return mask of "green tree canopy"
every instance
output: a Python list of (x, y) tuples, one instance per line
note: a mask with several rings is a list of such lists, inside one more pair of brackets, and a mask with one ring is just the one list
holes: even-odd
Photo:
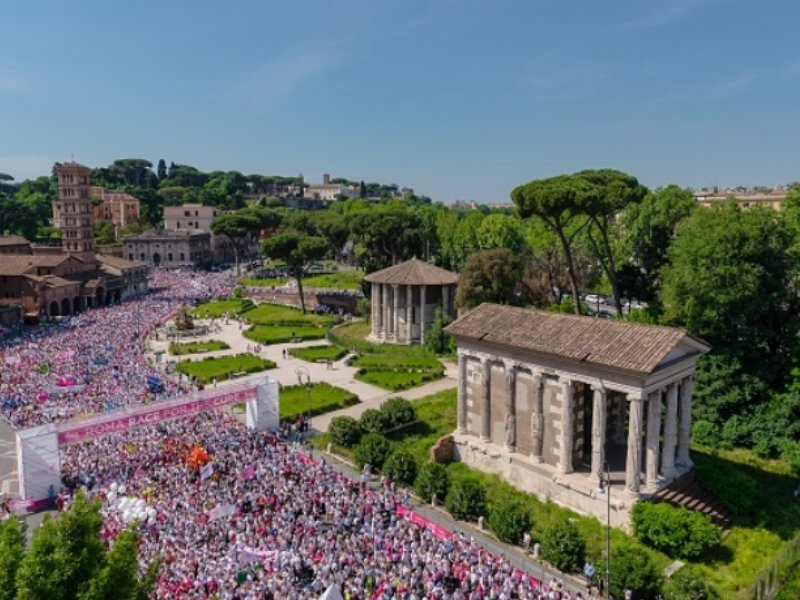
[(535, 216), (541, 219), (555, 232), (564, 253), (573, 301), (575, 314), (580, 314), (579, 298), (580, 294), (578, 276), (575, 265), (573, 246), (575, 238), (589, 222), (585, 216), (593, 204), (597, 202), (598, 188), (583, 178), (565, 175), (561, 175), (545, 179), (535, 180), (514, 189), (510, 195), (519, 213), (523, 218)]
[(297, 281), (299, 295), (301, 302), (301, 309), (305, 314), (305, 304), (302, 283), (305, 270), (312, 262), (323, 258), (328, 251), (329, 246), (325, 239), (321, 237), (309, 235), (293, 229), (283, 229), (273, 236), (263, 241), (262, 250), (270, 258), (283, 260), (291, 269)]
[(456, 295), (456, 302), (459, 307), (472, 308), (484, 302), (493, 302), (503, 304), (519, 304), (520, 283), (522, 271), (522, 264), (517, 255), (505, 248), (478, 252), (470, 256), (461, 272)]
[(250, 237), (258, 234), (261, 226), (261, 220), (253, 214), (241, 212), (218, 216), (211, 222), (211, 230), (216, 235), (225, 235), (231, 240), (234, 250), (237, 271), (237, 275), (241, 274), (239, 261), (241, 256), (247, 253), (247, 242)]

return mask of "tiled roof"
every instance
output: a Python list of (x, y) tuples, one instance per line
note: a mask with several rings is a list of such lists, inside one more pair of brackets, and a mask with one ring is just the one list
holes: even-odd
[(413, 258), (410, 260), (367, 275), (364, 279), (371, 283), (406, 285), (440, 285), (457, 284), (459, 275), (417, 259)]
[(29, 246), (30, 242), (23, 237), (16, 235), (0, 235), (0, 246), (21, 245), (28, 244)]
[(701, 354), (710, 351), (709, 346), (680, 329), (589, 317), (569, 315), (484, 303), (446, 328), (446, 332), (458, 339), (471, 340), (515, 348), (520, 350), (556, 356), (595, 365), (616, 368), (643, 374), (651, 374), (680, 343), (688, 342), (689, 350)]
[(101, 263), (117, 269), (124, 269), (146, 267), (145, 263), (137, 261), (133, 261), (116, 256), (108, 255), (96, 254), (97, 261)]
[(3, 255), (0, 259), (0, 275), (5, 276), (17, 276), (35, 268), (39, 263), (39, 257), (32, 255), (14, 255)]

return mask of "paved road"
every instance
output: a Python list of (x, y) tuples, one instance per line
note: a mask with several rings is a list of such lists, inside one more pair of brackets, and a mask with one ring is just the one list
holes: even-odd
[(17, 497), (18, 493), (16, 451), (16, 442), (15, 433), (12, 427), (4, 420), (0, 418), (0, 497), (6, 496)]
[[(457, 533), (463, 533), (491, 553), (504, 558), (517, 568), (539, 580), (548, 583), (554, 579), (561, 581), (570, 592), (586, 592), (586, 587), (581, 580), (564, 574), (532, 558), (524, 552), (522, 548), (509, 545), (492, 538), (472, 524), (454, 520), (448, 513), (441, 509), (432, 507), (428, 504), (422, 504), (411, 498), (410, 507), (423, 516), (450, 531)], [(324, 453), (324, 458), (333, 469), (352, 479), (358, 480), (360, 476), (352, 467), (337, 456)], [(372, 487), (377, 489), (380, 485), (373, 482)]]

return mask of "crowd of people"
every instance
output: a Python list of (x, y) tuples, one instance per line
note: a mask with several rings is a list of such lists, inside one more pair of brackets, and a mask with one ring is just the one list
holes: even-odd
[[(66, 506), (77, 490), (103, 498), (104, 536), (110, 540), (125, 526), (136, 526), (140, 537), (140, 560), (143, 571), (157, 556), (163, 560), (153, 594), (158, 600), (181, 598), (245, 600), (318, 598), (333, 584), (350, 600), (409, 599), (573, 600), (582, 596), (569, 593), (558, 582), (540, 582), (515, 569), (507, 560), (487, 552), (463, 535), (444, 535), (412, 521), (401, 508), (408, 498), (389, 485), (373, 488), (340, 474), (322, 460), (314, 460), (299, 451), (284, 432), (252, 432), (230, 414), (220, 409), (186, 419), (158, 423), (68, 446), (62, 450), (62, 491), (58, 496), (59, 505)], [(26, 426), (147, 400), (146, 377), (151, 372), (141, 358), (144, 333), (190, 297), (227, 296), (231, 282), (219, 276), (155, 273), (151, 286), (161, 289), (150, 296), (115, 307), (93, 310), (0, 347), (0, 362), (17, 355), (27, 368), (4, 369), (0, 391), (2, 414), (16, 426)], [(48, 388), (67, 378), (75, 379), (82, 389), (51, 395)], [(124, 507), (134, 504), (138, 509), (136, 521)], [(165, 393), (175, 395), (182, 390), (171, 388)]]
[(146, 386), (147, 378), (159, 376), (145, 361), (143, 350), (146, 335), (167, 315), (196, 298), (229, 296), (233, 281), (230, 275), (187, 272), (157, 271), (150, 282), (153, 293), (102, 309), (91, 309), (53, 324), (42, 326), (0, 344), (0, 414), (17, 428), (24, 428), (83, 415), (101, 413), (134, 403), (146, 402), (182, 394), (188, 391), (175, 383), (165, 382), (165, 390), (157, 395)]

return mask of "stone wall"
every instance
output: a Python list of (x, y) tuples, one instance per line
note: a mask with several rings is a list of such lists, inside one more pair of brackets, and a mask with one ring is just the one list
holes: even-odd
[(431, 461), (440, 463), (444, 462), (448, 462), (453, 459), (454, 449), (454, 439), (452, 435), (446, 435), (438, 439), (431, 449)]

